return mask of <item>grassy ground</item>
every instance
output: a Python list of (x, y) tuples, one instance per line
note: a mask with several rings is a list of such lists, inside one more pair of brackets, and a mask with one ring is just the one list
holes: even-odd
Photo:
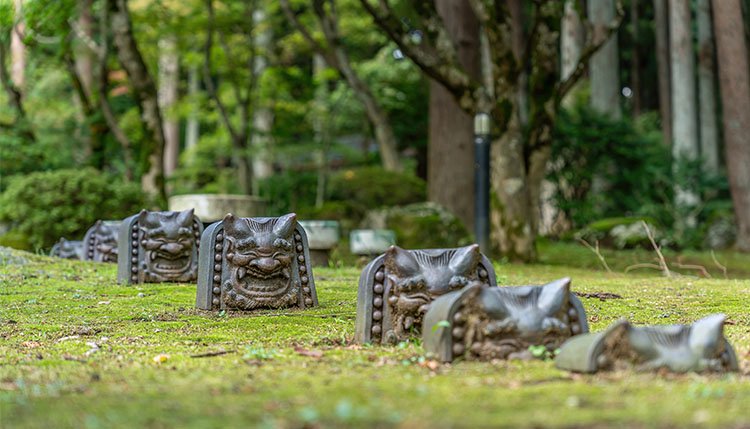
[[(457, 427), (683, 427), (687, 426), (750, 427), (750, 281), (729, 279), (681, 277), (666, 279), (650, 271), (625, 274), (603, 272), (592, 253), (572, 246), (546, 244), (542, 254), (545, 265), (527, 266), (497, 265), (498, 280), (504, 284), (538, 283), (571, 275), (575, 291), (586, 292), (613, 292), (623, 299), (582, 298), (593, 330), (600, 330), (623, 315), (638, 323), (687, 323), (716, 311), (728, 314), (726, 333), (740, 357), (743, 373), (728, 375), (666, 375), (620, 372), (585, 377), (556, 370), (550, 361), (481, 363), (465, 362), (437, 366), (423, 360), (419, 344), (403, 344), (395, 348), (352, 345), (358, 269), (315, 269), (320, 307), (310, 311), (267, 311), (250, 314), (232, 313), (222, 315), (194, 310), (194, 285), (117, 286), (115, 266), (54, 260), (26, 254), (0, 257), (0, 317), (0, 428), (51, 427), (102, 428), (135, 427), (322, 427), (393, 426), (412, 428)], [(629, 254), (612, 254), (610, 263), (619, 269)], [(567, 263), (593, 269), (570, 268)]]

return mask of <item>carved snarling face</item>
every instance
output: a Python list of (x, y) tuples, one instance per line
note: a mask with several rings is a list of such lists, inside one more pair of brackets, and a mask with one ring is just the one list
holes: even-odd
[(230, 277), (224, 282), (224, 303), (228, 308), (250, 309), (262, 307), (278, 308), (296, 305), (298, 300), (299, 287), (293, 280), (292, 273), (294, 253), (293, 246), (293, 235), (296, 225), (296, 216), (291, 214), (276, 218), (269, 218), (263, 223), (251, 218), (238, 218), (230, 214), (225, 217), (223, 224), (226, 243), (226, 259)]
[(725, 316), (720, 314), (707, 317), (696, 322), (692, 325), (680, 325), (645, 327), (637, 327), (627, 324), (627, 334), (628, 342), (632, 348), (638, 355), (641, 362), (640, 369), (653, 369), (666, 368), (675, 372), (700, 371), (720, 371), (727, 366), (727, 360), (724, 355), (725, 340), (723, 334), (723, 327)]
[(82, 242), (78, 241), (69, 241), (62, 237), (53, 250), (53, 255), (61, 258), (68, 259), (80, 259), (80, 255), (82, 250)]
[(384, 262), (388, 278), (391, 284), (390, 296), (388, 300), (393, 318), (392, 323), (396, 340), (404, 339), (408, 333), (421, 327), (422, 316), (428, 311), (432, 299), (451, 291), (461, 289), (477, 276), (477, 268), (482, 257), (477, 244), (453, 250), (436, 252), (415, 250), (411, 251), (392, 246), (386, 254)]
[(93, 235), (93, 244), (94, 249), (93, 260), (100, 262), (117, 262), (118, 250), (117, 235), (117, 231), (114, 226), (98, 220)]
[(195, 263), (193, 256), (195, 242), (195, 231), (193, 210), (178, 212), (148, 212), (144, 210), (139, 215), (138, 224), (142, 233), (141, 238), (141, 245), (145, 252), (144, 272), (146, 277), (146, 281), (189, 281), (194, 279)]

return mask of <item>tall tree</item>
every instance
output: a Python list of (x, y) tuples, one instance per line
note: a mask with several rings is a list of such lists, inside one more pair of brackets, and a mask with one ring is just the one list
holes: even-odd
[(180, 143), (179, 122), (170, 111), (178, 101), (179, 93), (179, 55), (175, 35), (166, 34), (158, 42), (159, 49), (158, 68), (158, 100), (161, 111), (165, 114), (164, 125), (165, 146), (164, 151), (164, 174), (166, 178), (171, 177), (178, 165)]
[[(566, 0), (564, 13), (561, 26), (561, 80), (563, 81), (573, 74), (580, 58), (585, 40), (584, 30), (582, 21), (578, 12), (576, 0)], [(569, 97), (566, 97), (565, 104)]]
[[(474, 218), (474, 145), (473, 118), (460, 107), (451, 93), (438, 80), (430, 79), (428, 166), (427, 170), (428, 198), (445, 207), (463, 221), (469, 230), (473, 230)], [(458, 61), (465, 70), (475, 79), (481, 79), (480, 58), (479, 22), (467, 1), (436, 0), (437, 10), (445, 24), (448, 35), (457, 47)]]
[[(615, 118), (621, 117), (618, 46), (615, 34), (592, 56), (589, 65), (589, 72), (591, 88), (591, 105), (597, 111), (608, 114)], [(587, 2), (589, 19), (593, 25), (594, 37), (599, 37), (607, 31), (607, 26), (615, 17), (615, 0), (596, 0)]]
[(731, 192), (738, 229), (737, 236), (737, 249), (750, 253), (750, 167), (750, 142), (747, 138), (747, 133), (750, 128), (750, 77), (748, 73), (748, 52), (740, 0), (712, 0), (713, 14), (718, 62), (719, 80), (721, 94), (723, 131), (725, 144), (726, 160)]
[[(619, 26), (622, 18), (621, 6), (615, 19), (586, 43), (574, 73), (564, 81), (559, 81), (560, 24), (565, 3), (551, 0), (529, 3), (527, 14), (514, 13), (513, 5), (503, 0), (468, 0), (480, 24), (488, 43), (492, 74), (491, 85), (486, 85), (484, 80), (472, 78), (458, 61), (457, 47), (451, 39), (433, 1), (410, 2), (421, 36), (416, 39), (413, 34), (414, 29), (404, 25), (402, 9), (397, 12), (389, 0), (359, 0), (376, 23), (425, 74), (443, 84), (466, 112), (472, 115), (485, 111), (493, 119), (496, 135), (492, 150), (493, 240), (501, 252), (510, 260), (530, 261), (536, 258), (535, 240), (537, 231), (538, 203), (541, 185), (549, 158), (553, 124), (562, 98), (581, 77), (590, 58)], [(523, 116), (527, 111), (528, 115), (525, 126)], [(517, 50), (519, 40), (524, 40)], [(522, 79), (527, 72), (529, 79)], [(525, 100), (522, 94), (530, 95)]]
[(671, 145), (672, 141), (672, 124), (671, 101), (671, 82), (669, 38), (669, 24), (667, 0), (654, 0), (653, 2), (655, 19), (654, 20), (657, 67), (658, 69), (658, 91), (661, 126), (663, 134), (663, 140), (666, 145)]
[(15, 85), (20, 91), (24, 91), (25, 87), (26, 61), (26, 47), (23, 41), (25, 30), (25, 25), (23, 17), (23, 0), (14, 0), (14, 23), (11, 35), (10, 49), (11, 53), (11, 77)]
[[(699, 146), (697, 121), (695, 67), (691, 29), (691, 19), (690, 0), (669, 0), (670, 27), (670, 56), (671, 80), (673, 145), (672, 150), (673, 156), (676, 161), (685, 159), (692, 160), (697, 159), (699, 154)], [(676, 190), (676, 205), (688, 208), (696, 206), (698, 197), (695, 193), (678, 186)], [(688, 225), (695, 220), (686, 219)]]
[(109, 11), (114, 44), (120, 64), (126, 72), (133, 90), (133, 94), (138, 104), (145, 129), (143, 145), (146, 159), (146, 173), (141, 176), (141, 185), (144, 191), (157, 196), (166, 203), (166, 193), (164, 179), (164, 153), (165, 141), (162, 114), (159, 107), (157, 88), (151, 74), (148, 70), (142, 56), (133, 33), (131, 18), (126, 0), (106, 0)]
[(14, 27), (13, 23), (15, 14), (8, 4), (0, 4), (0, 17), (7, 18), (7, 22), (0, 23), (0, 84), (6, 94), (9, 104), (15, 111), (15, 116), (12, 123), (0, 123), (0, 129), (12, 130), (16, 132), (28, 142), (32, 142), (36, 139), (28, 118), (24, 103), (24, 98), (20, 89), (16, 84), (12, 77), (7, 65), (9, 61), (11, 42), (14, 36)]
[[(197, 107), (193, 106), (188, 115), (185, 134), (185, 147), (188, 149), (196, 146), (198, 142), (200, 133), (200, 126), (198, 118), (198, 111)], [(188, 96), (191, 100), (191, 102), (195, 103), (195, 97), (199, 94), (200, 86), (200, 74), (197, 67), (191, 67), (188, 71)]]
[(705, 170), (714, 173), (718, 173), (720, 165), (719, 148), (719, 139), (715, 82), (715, 54), (711, 18), (711, 11), (710, 0), (697, 0), (696, 9), (698, 53), (699, 120), (700, 124), (700, 151), (704, 164)]
[[(253, 132), (251, 136), (251, 146), (254, 154), (253, 161), (253, 168), (254, 184), (260, 179), (269, 177), (272, 173), (272, 167), (269, 159), (271, 139), (271, 134), (273, 126), (273, 112), (270, 106), (260, 100), (260, 92), (256, 91), (257, 95), (253, 111)], [(253, 22), (256, 30), (253, 38), (255, 51), (253, 72), (255, 82), (259, 82), (269, 66), (269, 59), (273, 43), (273, 29), (268, 19), (266, 10), (259, 6), (253, 13)], [(256, 185), (255, 194), (259, 190)]]
[(289, 0), (281, 0), (281, 5), (286, 16), (310, 46), (325, 59), (326, 63), (343, 77), (357, 98), (362, 104), (369, 121), (373, 128), (384, 168), (390, 171), (402, 171), (402, 165), (398, 155), (396, 138), (386, 111), (378, 102), (369, 86), (355, 71), (350, 60), (349, 55), (342, 42), (342, 37), (339, 27), (339, 19), (335, 0), (312, 0), (312, 9), (317, 21), (324, 41), (317, 40), (313, 34), (299, 19), (299, 12), (295, 13), (292, 9)]

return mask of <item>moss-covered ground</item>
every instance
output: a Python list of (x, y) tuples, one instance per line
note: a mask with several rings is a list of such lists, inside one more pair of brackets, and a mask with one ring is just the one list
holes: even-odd
[[(577, 375), (557, 370), (551, 361), (478, 363), (461, 361), (447, 366), (424, 361), (419, 343), (405, 343), (393, 348), (353, 345), (358, 268), (315, 269), (320, 306), (312, 310), (217, 314), (194, 310), (195, 287), (176, 284), (129, 286), (116, 285), (116, 266), (82, 262), (72, 262), (19, 253), (1, 258), (0, 275), (0, 428), (241, 427), (353, 427), (366, 426), (418, 428), (453, 427), (750, 427), (750, 280), (741, 280), (750, 260), (721, 253), (717, 258), (732, 266), (725, 280), (722, 270), (711, 279), (689, 277), (663, 278), (654, 270), (606, 274), (591, 252), (577, 245), (543, 244), (541, 266), (496, 265), (500, 284), (535, 284), (566, 276), (572, 277), (574, 290), (585, 293), (608, 292), (620, 295), (621, 299), (582, 298), (592, 330), (600, 330), (622, 316), (638, 323), (688, 323), (710, 313), (723, 312), (729, 317), (725, 333), (736, 348), (743, 372), (729, 375), (668, 375), (625, 371), (596, 375)], [(607, 257), (615, 272), (634, 262), (649, 262), (653, 254), (608, 253)], [(704, 253), (690, 256), (699, 263), (713, 260)]]

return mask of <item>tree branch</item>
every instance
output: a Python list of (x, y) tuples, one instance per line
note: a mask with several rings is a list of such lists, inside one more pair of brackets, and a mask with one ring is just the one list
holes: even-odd
[(123, 161), (125, 165), (125, 177), (127, 181), (132, 181), (134, 177), (134, 169), (131, 151), (132, 144), (127, 136), (119, 125), (109, 102), (107, 94), (108, 90), (108, 76), (109, 70), (107, 64), (109, 53), (109, 33), (108, 28), (109, 24), (108, 11), (108, 7), (102, 7), (100, 19), (100, 43), (98, 51), (99, 81), (97, 87), (100, 108), (109, 129), (122, 148), (123, 154)]
[(313, 37), (312, 33), (304, 26), (292, 10), (288, 0), (280, 0), (280, 4), (285, 15), (290, 22), (302, 36), (312, 49), (322, 56), (331, 67), (338, 69), (340, 68), (335, 57), (330, 48), (323, 45)]
[(225, 125), (233, 140), (237, 141), (239, 135), (232, 124), (228, 113), (218, 94), (216, 87), (213, 82), (210, 69), (211, 59), (211, 53), (213, 42), (213, 37), (215, 22), (215, 16), (213, 6), (213, 0), (206, 1), (208, 15), (207, 34), (204, 49), (203, 78), (208, 94), (215, 103), (220, 113), (221, 118)]
[(478, 110), (477, 94), (481, 92), (481, 84), (475, 81), (460, 67), (454, 62), (445, 62), (443, 57), (436, 54), (434, 50), (428, 49), (425, 43), (415, 44), (410, 35), (402, 30), (402, 24), (388, 4), (386, 0), (380, 0), (377, 7), (368, 0), (359, 0), (363, 7), (371, 16), (376, 24), (397, 44), (404, 54), (410, 58), (423, 72), (443, 85), (447, 90), (453, 94), (462, 108), (468, 112), (474, 112)]

